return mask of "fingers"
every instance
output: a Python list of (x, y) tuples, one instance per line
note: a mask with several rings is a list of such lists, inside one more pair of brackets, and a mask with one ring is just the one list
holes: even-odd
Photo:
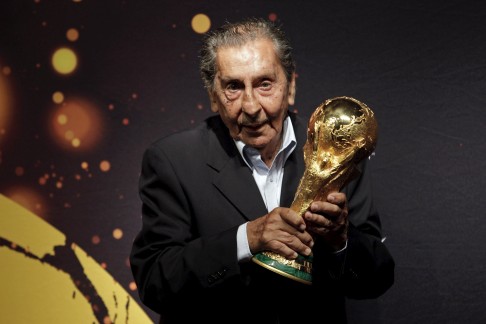
[(293, 259), (297, 258), (299, 254), (307, 256), (311, 254), (311, 250), (314, 244), (314, 237), (317, 235), (324, 238), (333, 249), (339, 249), (347, 239), (348, 218), (347, 199), (344, 193), (335, 192), (328, 195), (327, 201), (316, 201), (312, 203), (308, 211), (302, 217), (290, 208), (276, 208), (266, 215), (248, 223), (247, 228), (247, 236), (251, 252), (255, 254), (264, 251), (271, 251), (279, 254), (289, 259)]
[(338, 206), (342, 208), (347, 203), (347, 199), (345, 194), (340, 192), (336, 192), (334, 193), (330, 193), (327, 197), (327, 201)]
[(345, 193), (332, 193), (327, 196), (327, 201), (314, 201), (311, 205), (308, 211), (305, 213), (304, 218), (307, 221), (315, 222), (323, 226), (325, 226), (328, 221), (332, 221), (337, 220), (341, 217), (347, 216), (347, 201)]
[(303, 218), (299, 216), (296, 212), (289, 208), (276, 208), (273, 212), (284, 220), (284, 226), (287, 225), (288, 229), (294, 233), (296, 229), (300, 232), (304, 231), (306, 227), (306, 224)]
[(287, 208), (277, 208), (268, 214), (248, 223), (247, 228), (247, 234), (251, 252), (256, 253), (264, 251), (272, 251), (281, 255), (289, 259), (293, 259), (297, 258), (298, 254), (305, 255), (310, 255), (312, 246), (314, 244), (312, 236), (306, 230), (306, 225), (304, 219), (291, 209)]
[[(312, 238), (309, 233), (306, 233), (309, 239), (301, 239), (297, 236), (287, 234), (289, 233), (282, 232), (275, 239), (268, 241), (268, 250), (275, 252), (283, 256), (288, 259), (296, 259), (299, 254), (307, 256), (311, 254), (312, 250), (311, 249), (314, 244)], [(305, 240), (309, 243), (304, 243)]]
[(273, 216), (277, 224), (274, 230), (267, 232), (268, 236), (267, 244), (269, 249), (289, 259), (296, 259), (299, 253), (306, 256), (311, 254), (311, 249), (314, 243), (311, 235), (306, 230), (306, 225), (304, 219), (291, 209), (287, 208), (276, 208), (269, 216), (272, 220)]
[(308, 211), (303, 215), (307, 225), (307, 230), (315, 235), (318, 235), (324, 238), (330, 246), (337, 250), (344, 244), (347, 239), (348, 219), (348, 215), (347, 200), (345, 194), (341, 193), (332, 193), (327, 196), (327, 201), (316, 201), (312, 203)]

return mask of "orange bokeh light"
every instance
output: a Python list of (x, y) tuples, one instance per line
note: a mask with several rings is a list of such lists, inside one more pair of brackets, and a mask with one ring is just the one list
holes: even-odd
[(107, 172), (111, 169), (111, 165), (109, 161), (105, 160), (101, 161), (99, 166), (101, 171), (106, 172)]
[(99, 142), (101, 138), (102, 128), (103, 124), (101, 115), (97, 107), (89, 101), (82, 99), (74, 99), (70, 100), (65, 100), (63, 104), (55, 108), (50, 117), (49, 125), (49, 129), (53, 137), (57, 144), (66, 149), (83, 151), (93, 149)]
[(62, 92), (58, 91), (57, 91), (53, 93), (52, 98), (53, 102), (57, 104), (61, 104), (64, 100), (64, 94)]
[(74, 42), (74, 41), (78, 40), (79, 36), (79, 33), (77, 29), (75, 28), (71, 28), (67, 30), (66, 34), (66, 38), (70, 41)]
[(21, 166), (17, 166), (15, 169), (15, 174), (18, 176), (23, 176), (25, 173), (25, 169)]
[(206, 14), (200, 13), (194, 16), (191, 21), (191, 26), (193, 30), (197, 33), (202, 34), (206, 32), (210, 29), (211, 25), (211, 20)]
[(91, 240), (94, 245), (98, 245), (101, 241), (101, 238), (97, 235), (93, 235), (95, 236), (92, 236)]
[(132, 281), (132, 282), (129, 283), (129, 289), (132, 291), (136, 291), (137, 289), (136, 283)]
[(121, 229), (117, 228), (115, 229), (114, 229), (112, 234), (115, 239), (121, 239), (123, 236), (123, 231)]

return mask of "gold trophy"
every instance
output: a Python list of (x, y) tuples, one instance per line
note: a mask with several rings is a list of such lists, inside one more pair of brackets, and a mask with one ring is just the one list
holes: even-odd
[[(341, 190), (359, 171), (357, 167), (360, 162), (371, 155), (375, 148), (377, 139), (377, 123), (372, 110), (365, 104), (353, 98), (343, 96), (327, 100), (317, 107), (309, 120), (307, 134), (307, 140), (303, 148), (305, 166), (305, 170), (290, 208), (302, 216), (314, 200), (325, 200), (329, 192)], [(251, 259), (256, 263), (270, 270), (294, 280), (307, 284), (312, 284), (312, 264), (313, 256), (304, 256), (300, 255), (294, 260), (290, 260), (274, 252), (263, 252), (256, 255)]]

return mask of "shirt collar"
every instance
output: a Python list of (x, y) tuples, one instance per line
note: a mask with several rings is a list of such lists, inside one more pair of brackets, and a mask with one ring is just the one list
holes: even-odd
[[(293, 126), (289, 116), (287, 116), (283, 124), (283, 140), (282, 145), (277, 155), (283, 151), (285, 152), (283, 164), (285, 164), (285, 162), (289, 156), (293, 151), (297, 143)], [(253, 169), (253, 165), (251, 159), (247, 157), (248, 151), (252, 148), (240, 140), (234, 140), (234, 141), (239, 152), (243, 159), (250, 169)]]

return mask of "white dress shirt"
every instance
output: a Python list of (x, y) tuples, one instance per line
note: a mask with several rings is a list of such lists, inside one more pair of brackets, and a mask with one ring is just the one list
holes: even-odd
[[(280, 197), (285, 163), (287, 159), (296, 147), (296, 140), (293, 127), (289, 116), (284, 120), (283, 129), (283, 139), (282, 144), (270, 167), (264, 163), (258, 150), (247, 145), (241, 141), (235, 140), (237, 148), (245, 162), (252, 171), (252, 174), (258, 187), (267, 209), (269, 212), (275, 208), (280, 206)], [(248, 242), (246, 229), (247, 223), (243, 223), (239, 228), (237, 234), (237, 243), (238, 259), (240, 262), (250, 260), (252, 256)]]

